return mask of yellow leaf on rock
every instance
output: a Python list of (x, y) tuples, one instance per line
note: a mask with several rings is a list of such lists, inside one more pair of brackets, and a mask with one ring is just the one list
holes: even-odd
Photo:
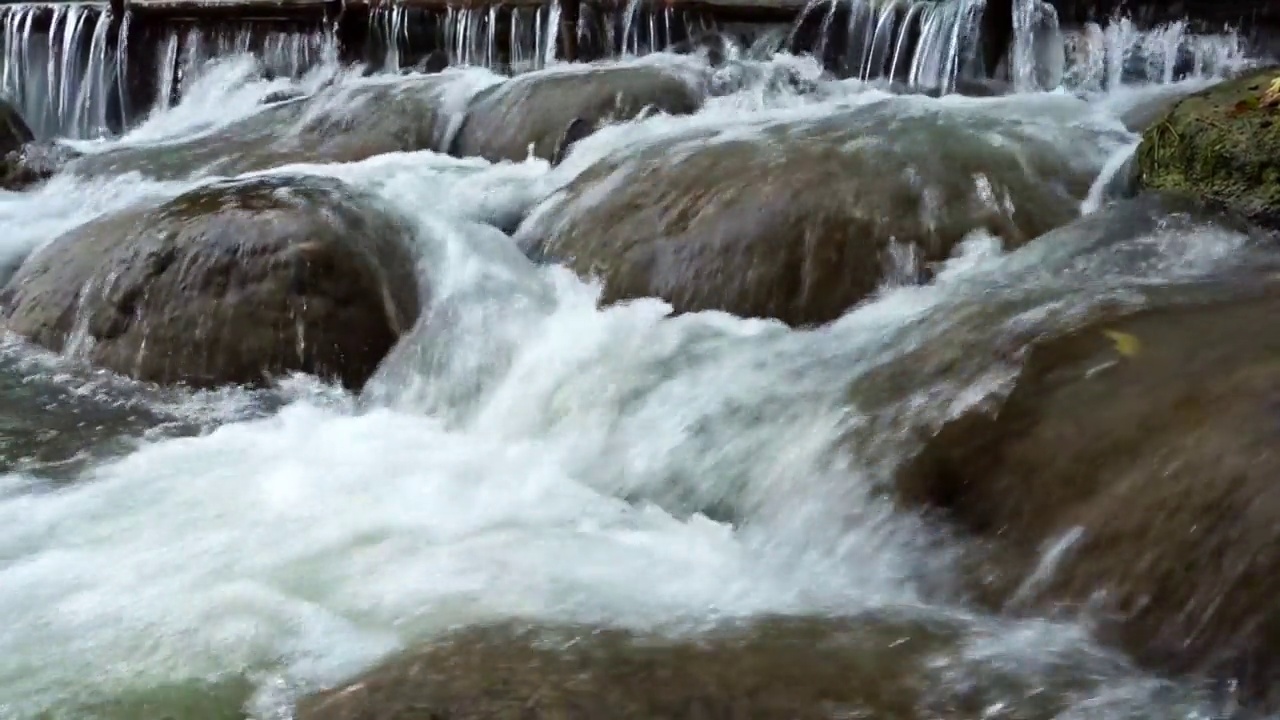
[(1141, 350), (1141, 342), (1137, 337), (1131, 334), (1112, 330), (1104, 330), (1103, 333), (1112, 340), (1118, 353), (1125, 357), (1132, 357), (1137, 355)]
[(1261, 96), (1261, 105), (1264, 107), (1274, 107), (1280, 104), (1280, 76), (1276, 76)]

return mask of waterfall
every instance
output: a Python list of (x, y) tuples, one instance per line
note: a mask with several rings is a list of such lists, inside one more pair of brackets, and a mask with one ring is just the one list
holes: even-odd
[[(167, 107), (172, 104), (197, 68), (214, 58), (249, 52), (257, 54), (267, 75), (294, 77), (321, 62), (333, 39), (329, 30), (264, 30), (249, 21), (205, 29), (188, 26), (167, 28), (158, 40), (131, 36), (138, 27), (129, 12), (118, 18), (106, 3), (22, 3), (0, 6), (0, 96), (15, 104), (38, 138), (66, 137), (89, 140), (114, 134), (145, 116), (153, 106)], [(139, 42), (145, 51), (148, 42), (155, 42), (155, 53), (130, 59), (130, 47)], [(154, 83), (142, 85), (150, 96), (134, 96), (134, 81), (151, 72)]]
[(156, 69), (157, 104), (167, 108), (179, 98), (195, 72), (206, 63), (217, 58), (252, 53), (259, 59), (264, 75), (271, 77), (298, 77), (306, 71), (320, 64), (333, 47), (333, 33), (329, 28), (276, 30), (264, 30), (249, 20), (227, 26), (216, 26), (210, 31), (198, 27), (176, 28), (168, 31), (163, 42), (163, 60)]
[[(810, 49), (843, 74), (863, 80), (887, 78), (910, 86), (951, 90), (959, 78), (983, 75), (980, 52), (984, 42), (1001, 42), (1000, 38), (982, 38), (984, 14), (988, 11), (986, 0), (810, 0), (794, 27), (790, 44), (800, 50)], [(1057, 12), (1044, 0), (1015, 0), (1013, 7), (1013, 43), (1005, 71), (1019, 91), (1052, 88), (1061, 76), (1064, 61)], [(806, 43), (804, 32), (815, 18), (820, 18), (815, 38)]]
[[(266, 77), (295, 77), (338, 53), (345, 62), (364, 61), (377, 70), (396, 72), (419, 66), (431, 53), (443, 54), (451, 65), (486, 67), (503, 73), (540, 69), (563, 58), (592, 59), (658, 52), (715, 25), (715, 15), (654, 0), (630, 0), (609, 4), (545, 0), (539, 3), (468, 4), (439, 9), (381, 2), (321, 18), (318, 4), (296, 16), (251, 19), (233, 13), (199, 22), (124, 3), (51, 1), (0, 5), (0, 96), (14, 103), (39, 138), (100, 139), (133, 126), (154, 109), (173, 106), (205, 63), (230, 55), (254, 53)], [(990, 45), (1007, 41), (987, 27), (989, 0), (809, 0), (792, 23), (786, 42), (772, 46), (799, 54), (811, 53), (839, 75), (864, 80), (886, 79), (913, 87), (953, 91), (960, 80), (994, 75), (1021, 92), (1050, 89), (1062, 83), (1085, 90), (1109, 89), (1125, 82), (1168, 82), (1190, 75), (1215, 74), (1239, 64), (1244, 49), (1236, 35), (1204, 36), (1190, 34), (1181, 22), (1151, 32), (1139, 31), (1130, 21), (1117, 17), (1103, 30), (1095, 25), (1062, 33), (1055, 9), (1044, 0), (1010, 0), (1008, 50)], [(771, 28), (783, 33), (786, 23), (779, 19)], [(342, 28), (359, 28), (354, 37)]]
[(450, 8), (445, 15), (442, 45), (448, 54), (450, 63), (455, 65), (484, 67), (513, 71), (526, 71), (544, 67), (557, 59), (561, 11), (560, 2), (551, 2), (535, 6), (527, 5)]
[(802, 13), (793, 30), (792, 44), (805, 44), (800, 35), (810, 17), (822, 17), (813, 52), (836, 66), (843, 74), (864, 80), (887, 78), (922, 87), (952, 88), (957, 78), (968, 72), (975, 72), (985, 0), (952, 0), (946, 3), (928, 0), (811, 0)]
[(78, 138), (101, 137), (119, 129), (122, 120), (118, 94), (114, 92), (123, 66), (121, 33), (115, 32), (112, 13), (104, 3), (0, 5), (0, 35), (3, 45), (3, 66), (0, 70), (0, 95), (15, 104), (38, 137), (64, 136)]
[(1235, 31), (1209, 35), (1190, 33), (1185, 22), (1174, 22), (1151, 31), (1141, 31), (1129, 18), (1117, 17), (1104, 28), (1092, 22), (1065, 35), (1066, 61), (1066, 81), (1072, 86), (1091, 91), (1114, 90), (1122, 85), (1149, 82), (1169, 83), (1190, 76), (1218, 75), (1247, 63), (1245, 43)]

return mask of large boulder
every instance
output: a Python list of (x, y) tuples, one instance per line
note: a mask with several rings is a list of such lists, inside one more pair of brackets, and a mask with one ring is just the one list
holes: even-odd
[(454, 155), (478, 156), (493, 162), (526, 160), (531, 155), (548, 160), (563, 154), (562, 140), (573, 124), (573, 140), (584, 136), (583, 125), (594, 130), (606, 124), (629, 121), (644, 112), (660, 112), (672, 115), (695, 113), (702, 105), (707, 79), (700, 66), (627, 65), (562, 67), (524, 74), (486, 90), (474, 98), (452, 148)]
[(185, 178), (197, 174), (232, 176), (294, 163), (331, 163), (354, 162), (385, 153), (445, 149), (457, 123), (450, 102), (474, 89), (465, 79), (455, 75), (411, 76), (388, 76), (361, 81), (336, 82), (307, 97), (275, 99), (253, 115), (197, 136), (170, 142), (118, 146), (107, 151), (90, 154), (72, 163), (69, 169), (80, 175), (95, 176), (137, 172), (158, 179)]
[(939, 616), (885, 613), (848, 618), (771, 618), (736, 624), (685, 638), (580, 626), (523, 626), (510, 624), (462, 629), (422, 649), (397, 657), (337, 688), (301, 700), (295, 716), (299, 720), (431, 720), (437, 718), (460, 720), (583, 718), (694, 720), (705, 718), (757, 718), (761, 720), (819, 720), (870, 717), (903, 720), (976, 720), (993, 717), (990, 709), (1000, 707), (998, 717), (1014, 720), (1050, 720), (1080, 697), (1088, 697), (1118, 665), (1068, 653), (1043, 666), (962, 658), (965, 641), (982, 642), (985, 632)]
[(51, 349), (142, 380), (196, 386), (261, 382), (282, 372), (301, 371), (339, 380), (348, 388), (359, 388), (419, 313), (420, 297), (410, 230), (376, 204), (336, 181), (312, 177), (266, 176), (202, 186), (158, 206), (140, 207), (101, 217), (58, 238), (34, 253), (0, 293), (0, 311), (6, 328)]
[(1273, 83), (1280, 79), (1280, 68), (1272, 67), (1251, 72), (1179, 100), (1164, 117), (1147, 127), (1137, 153), (1139, 181), (1143, 188), (1192, 192), (1245, 213), (1256, 223), (1272, 228), (1280, 228), (1280, 116), (1280, 86), (1273, 104), (1266, 96)]
[[(605, 303), (652, 295), (669, 301), (678, 313), (714, 309), (745, 316), (775, 318), (794, 325), (821, 324), (838, 317), (893, 274), (908, 282), (928, 277), (930, 263), (944, 259), (973, 230), (989, 230), (1012, 248), (1073, 218), (1107, 156), (1106, 137), (1064, 126), (1061, 135), (1081, 132), (1080, 145), (1046, 137), (1035, 119), (1000, 113), (1001, 99), (945, 103), (921, 97), (894, 97), (814, 118), (728, 121), (723, 128), (702, 128), (617, 150), (594, 163), (537, 208), (516, 232), (517, 241), (535, 258), (564, 262), (581, 275), (602, 279)], [(1063, 111), (1083, 103), (1062, 97)]]
[[(1280, 337), (1266, 330), (1280, 311), (1280, 292), (1272, 263), (1268, 272), (1221, 273), (1177, 288), (1135, 287), (1145, 298), (1103, 302), (1080, 315), (1044, 317), (996, 350), (943, 353), (931, 363), (937, 373), (953, 373), (962, 362), (1013, 363), (1017, 369), (1008, 387), (946, 420), (898, 475), (898, 490), (905, 503), (939, 511), (944, 518), (997, 548), (1002, 573), (980, 577), (977, 597), (1011, 612), (1066, 610), (1088, 616), (1103, 637), (1154, 669), (1236, 683), (1244, 701), (1266, 707), (1280, 698), (1280, 520), (1280, 453)], [(903, 361), (921, 367), (929, 360), (923, 355)]]

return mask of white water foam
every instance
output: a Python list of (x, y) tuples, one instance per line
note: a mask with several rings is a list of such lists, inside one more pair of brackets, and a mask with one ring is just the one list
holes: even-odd
[[(713, 312), (666, 318), (668, 306), (653, 299), (598, 309), (598, 288), (559, 269), (533, 267), (485, 220), (529, 208), (599, 155), (648, 139), (716, 127), (730, 137), (753, 138), (759, 125), (741, 119), (747, 105), (770, 123), (889, 97), (846, 85), (837, 98), (767, 100), (751, 88), (690, 118), (653, 118), (588, 137), (556, 171), (540, 160), (492, 165), (425, 152), (391, 154), (348, 165), (289, 167), (336, 176), (376, 193), (417, 225), (437, 299), (432, 319), (402, 346), (363, 401), (305, 392), (275, 416), (229, 424), (200, 437), (158, 440), (88, 471), (80, 483), (53, 494), (0, 493), (0, 708), (18, 718), (71, 699), (250, 669), (291, 686), (335, 682), (392, 650), (458, 623), (513, 616), (652, 627), (774, 612), (850, 612), (869, 607), (927, 606), (942, 614), (964, 613), (921, 586), (945, 580), (951, 552), (920, 518), (894, 511), (880, 495), (875, 463), (841, 452), (843, 436), (865, 419), (844, 395), (851, 381), (963, 320), (950, 310), (999, 292), (1026, 298), (1026, 314), (1100, 301), (1119, 287), (1102, 266), (1061, 273), (1071, 249), (1034, 247), (1006, 257), (977, 236), (931, 286), (894, 288), (824, 329), (801, 331)], [(29, 195), (0, 195), (0, 225), (18, 229), (0, 250), (12, 259), (89, 217), (136, 201), (171, 196), (195, 182), (157, 183), (126, 177), (103, 182), (60, 178)], [(1069, 137), (1083, 125), (1110, 143), (1132, 142), (1113, 116), (1080, 117), (1073, 97), (1044, 95), (990, 100), (899, 98), (904, 113), (925, 105), (964, 118), (1025, 116), (1028, 132)], [(122, 143), (143, 143), (200, 133), (225, 116), (192, 108), (221, 106), (228, 118), (249, 113), (270, 85), (210, 80), (210, 95), (159, 114)], [(974, 657), (1020, 657), (1089, 643), (1075, 626), (1000, 621), (1004, 643), (975, 645)], [(1225, 263), (1238, 237), (1159, 244), (1145, 277)], [(1010, 369), (996, 365), (974, 385), (998, 384)], [(1121, 679), (1130, 691), (1148, 681), (1136, 673)], [(1083, 157), (1100, 171), (1108, 151)], [(0, 487), (24, 487), (24, 478), (10, 475)]]

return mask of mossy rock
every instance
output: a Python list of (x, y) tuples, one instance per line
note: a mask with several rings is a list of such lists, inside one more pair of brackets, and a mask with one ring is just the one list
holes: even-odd
[(1139, 183), (1143, 188), (1192, 192), (1243, 212), (1252, 220), (1271, 229), (1280, 229), (1280, 105), (1270, 105), (1263, 98), (1274, 81), (1280, 78), (1280, 66), (1258, 70), (1191, 95), (1176, 103), (1164, 118), (1154, 123), (1145, 131), (1138, 153)]

